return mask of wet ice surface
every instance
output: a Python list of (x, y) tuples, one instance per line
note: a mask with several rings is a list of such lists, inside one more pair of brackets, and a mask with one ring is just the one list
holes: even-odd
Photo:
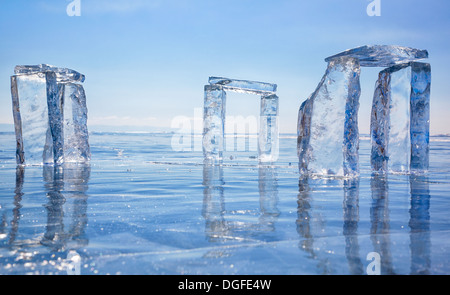
[(203, 167), (202, 152), (171, 152), (171, 134), (129, 134), (91, 133), (92, 161), (90, 167), (69, 167), (62, 171), (37, 167), (16, 168), (14, 156), (14, 135), (2, 133), (0, 137), (0, 274), (72, 274), (78, 271), (82, 274), (365, 274), (370, 261), (365, 258), (372, 251), (381, 255), (381, 274), (448, 274), (450, 269), (449, 243), (450, 233), (448, 192), (450, 187), (450, 137), (435, 137), (431, 139), (430, 172), (427, 178), (395, 174), (386, 179), (372, 178), (369, 171), (370, 143), (367, 136), (361, 143), (361, 178), (357, 181), (306, 179), (299, 183), (296, 150), (296, 136), (280, 136), (280, 158), (275, 167), (257, 167), (257, 153), (225, 153), (224, 167)]

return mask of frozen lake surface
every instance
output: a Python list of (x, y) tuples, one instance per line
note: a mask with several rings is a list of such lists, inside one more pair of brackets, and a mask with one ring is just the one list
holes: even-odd
[(255, 153), (227, 153), (223, 167), (204, 166), (201, 151), (173, 152), (171, 146), (172, 134), (156, 133), (94, 133), (90, 135), (92, 158), (90, 166), (55, 169), (51, 167), (33, 167), (17, 168), (15, 162), (15, 138), (13, 133), (0, 133), (0, 274), (263, 274), (366, 274), (371, 260), (368, 255), (375, 251), (380, 257), (381, 274), (450, 274), (450, 137), (431, 137), (430, 172), (425, 176), (390, 175), (386, 178), (372, 177), (369, 168), (370, 141), (366, 136), (362, 138), (360, 151), (361, 177), (353, 181), (314, 179), (299, 180), (296, 151), (296, 136), (281, 135), (279, 161), (273, 166), (258, 166)]

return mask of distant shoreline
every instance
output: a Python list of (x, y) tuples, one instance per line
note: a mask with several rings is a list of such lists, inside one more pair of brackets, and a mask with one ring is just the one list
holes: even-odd
[[(168, 134), (177, 133), (178, 129), (167, 127), (158, 127), (126, 126), (106, 126), (95, 125), (91, 126), (88, 126), (89, 132), (91, 134), (108, 134), (106, 133), (115, 134)], [(14, 133), (14, 124), (0, 124), (0, 134)], [(280, 133), (280, 136), (285, 138), (288, 137), (297, 136), (296, 133)], [(430, 137), (450, 137), (450, 134), (441, 134), (431, 134)], [(370, 134), (360, 133), (360, 138), (365, 139), (370, 138)], [(201, 136), (201, 132), (194, 132), (193, 136)], [(250, 134), (250, 136), (257, 135), (255, 134)]]

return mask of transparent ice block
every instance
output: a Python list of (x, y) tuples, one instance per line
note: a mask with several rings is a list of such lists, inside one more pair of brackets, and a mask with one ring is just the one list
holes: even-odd
[(300, 108), (298, 126), (298, 145), (299, 167), (301, 174), (341, 176), (352, 176), (359, 174), (359, 157), (358, 153), (359, 145), (358, 116), (360, 89), (359, 77), (360, 73), (359, 63), (357, 59), (344, 57), (331, 60), (323, 78), (316, 90)]
[(380, 72), (375, 91), (372, 110), (371, 126), (372, 153), (371, 158), (372, 170), (382, 173), (389, 172), (400, 172), (423, 171), (428, 170), (429, 160), (429, 105), (431, 78), (431, 69), (429, 64), (412, 62), (391, 67)]
[(205, 158), (214, 159), (222, 159), (224, 148), (224, 134), (225, 114), (226, 94), (222, 87), (218, 85), (205, 85), (204, 110), (204, 118), (203, 141), (203, 150)]
[(259, 136), (258, 138), (259, 158), (260, 162), (273, 162), (277, 161), (279, 154), (279, 140), (278, 117), (278, 113), (279, 101), (278, 96), (274, 95), (270, 95), (268, 96), (262, 96), (261, 99), (260, 124)]
[(425, 50), (421, 50), (407, 47), (391, 45), (367, 45), (345, 51), (327, 58), (324, 60), (328, 62), (336, 58), (343, 57), (350, 57), (358, 59), (361, 67), (389, 67), (395, 65), (428, 58), (428, 52)]
[(15, 75), (11, 77), (11, 87), (13, 106), (13, 112), (15, 127), (17, 148), (16, 149), (17, 164), (39, 165), (44, 164), (61, 163), (63, 158), (62, 151), (62, 134), (61, 129), (62, 125), (62, 116), (57, 84), (56, 80), (56, 76), (54, 72), (44, 72), (40, 73)]
[(240, 80), (226, 78), (220, 77), (210, 77), (208, 82), (212, 85), (222, 85), (223, 89), (241, 93), (260, 94), (258, 95), (265, 94), (274, 94), (277, 89), (277, 85), (275, 84), (254, 81)]
[(71, 162), (84, 163), (89, 161), (90, 156), (87, 127), (87, 114), (86, 99), (83, 87), (78, 83), (84, 81), (85, 76), (73, 70), (41, 64), (36, 66), (16, 66), (15, 71), (16, 75), (11, 77), (11, 89), (13, 105), (13, 111), (17, 143), (17, 164), (24, 165), (61, 164), (65, 162)]

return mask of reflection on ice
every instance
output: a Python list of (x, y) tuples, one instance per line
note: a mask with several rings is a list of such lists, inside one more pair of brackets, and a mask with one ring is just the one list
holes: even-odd
[(358, 224), (360, 219), (359, 204), (359, 187), (360, 181), (359, 177), (354, 179), (344, 180), (344, 186), (343, 217), (344, 224), (343, 225), (343, 232), (345, 239), (345, 252), (349, 267), (350, 274), (355, 275), (360, 275), (364, 274), (364, 268), (361, 259), (361, 254), (358, 236)]
[(223, 167), (220, 165), (208, 165), (206, 162), (203, 168), (203, 184), (204, 188), (203, 193), (203, 217), (205, 218), (206, 224), (205, 233), (209, 240), (213, 241), (219, 238), (229, 236), (229, 232), (228, 225), (223, 216), (225, 210), (224, 205), (224, 191), (223, 187), (224, 183), (223, 176)]
[(309, 258), (317, 262), (316, 263), (317, 273), (322, 274), (330, 274), (329, 262), (328, 258), (321, 255), (320, 249), (317, 247), (315, 238), (322, 232), (323, 221), (320, 215), (316, 215), (311, 204), (313, 202), (312, 195), (312, 190), (309, 184), (309, 178), (302, 177), (299, 181), (299, 191), (297, 203), (297, 221), (296, 219), (297, 232), (300, 238), (299, 248), (309, 254)]
[[(72, 265), (70, 261), (66, 261), (65, 252), (74, 254), (77, 250), (88, 245), (88, 238), (85, 233), (87, 222), (87, 194), (90, 175), (90, 167), (86, 165), (67, 165), (61, 166), (43, 166), (43, 176), (45, 191), (48, 200), (47, 204), (42, 204), (47, 216), (45, 226), (39, 223), (30, 227), (28, 217), (29, 208), (22, 205), (23, 201), (28, 197), (24, 190), (27, 169), (32, 169), (21, 165), (16, 167), (16, 182), (12, 206), (12, 216), (8, 223), (6, 209), (2, 217), (0, 232), (6, 238), (6, 243), (1, 243), (0, 246), (17, 253), (17, 265), (6, 264), (13, 272), (15, 267), (20, 271), (21, 267), (36, 269), (37, 263), (55, 267), (52, 272), (62, 271), (66, 275), (65, 266)], [(46, 255), (46, 253), (62, 253), (57, 256), (53, 255), (44, 262), (34, 260), (36, 255)], [(67, 221), (66, 217), (70, 217), (71, 223), (68, 228), (64, 227)], [(40, 216), (32, 216), (33, 219), (39, 220)], [(18, 263), (24, 260), (24, 264)]]
[(299, 192), (297, 202), (297, 231), (300, 237), (300, 249), (308, 253), (310, 258), (316, 261), (317, 272), (320, 274), (332, 274), (335, 267), (332, 262), (332, 257), (329, 252), (322, 250), (331, 247), (327, 244), (326, 233), (326, 227), (327, 221), (326, 217), (315, 211), (314, 200), (314, 192), (313, 187), (318, 186), (316, 185), (342, 188), (343, 194), (343, 235), (345, 239), (345, 254), (350, 274), (355, 275), (360, 275), (364, 274), (364, 266), (361, 258), (361, 254), (358, 236), (359, 212), (359, 178), (348, 179), (344, 180), (330, 179), (325, 180), (311, 179), (307, 177), (301, 177), (299, 181)]
[(271, 232), (275, 232), (275, 222), (280, 213), (277, 208), (278, 197), (277, 178), (275, 168), (268, 166), (260, 166), (258, 171), (259, 175), (259, 191), (260, 195), (259, 200), (259, 218), (257, 224), (245, 221), (233, 221), (227, 220), (226, 214), (233, 214), (225, 209), (226, 200), (224, 184), (225, 186), (223, 167), (222, 165), (211, 165), (206, 159), (203, 168), (203, 182), (204, 190), (203, 209), (202, 213), (206, 223), (205, 233), (210, 242), (223, 242), (229, 240), (250, 240), (259, 233)]
[(9, 235), (9, 239), (8, 244), (13, 245), (15, 241), (19, 225), (21, 204), (22, 199), (23, 195), (24, 175), (24, 167), (18, 166), (16, 169), (15, 192), (13, 204), (14, 204), (13, 213), (12, 215), (13, 217), (10, 223), (11, 225), (11, 229)]
[[(89, 166), (37, 167), (16, 167), (15, 163), (1, 171), (2, 183), (0, 201), (0, 274), (77, 274), (77, 269), (71, 267), (81, 263), (81, 274), (109, 273), (140, 274), (367, 274), (369, 252), (379, 254), (380, 274), (433, 274), (446, 272), (445, 253), (448, 231), (445, 223), (445, 212), (440, 205), (445, 204), (445, 180), (443, 185), (428, 181), (427, 177), (400, 175), (369, 175), (347, 179), (298, 178), (297, 169), (286, 165), (227, 165), (207, 162), (203, 165), (170, 164), (171, 159), (166, 159), (167, 163), (109, 167), (94, 162), (92, 173)], [(125, 140), (118, 148), (125, 149), (129, 141)], [(368, 139), (363, 150), (371, 151)], [(203, 154), (199, 152), (195, 161), (203, 160)], [(430, 208), (432, 191), (435, 206)], [(294, 137), (291, 150), (296, 150)]]
[(370, 230), (372, 243), (374, 251), (380, 254), (381, 258), (381, 274), (391, 275), (395, 273), (393, 268), (391, 250), (389, 209), (389, 190), (387, 177), (374, 174), (371, 180), (372, 199), (372, 203), (370, 211), (371, 228)]
[(430, 192), (428, 178), (423, 176), (411, 176), (410, 179), (411, 197), (410, 218), (409, 224), (410, 232), (411, 269), (411, 275), (423, 275), (430, 274), (431, 264), (431, 259), (430, 224)]
[[(296, 225), (300, 240), (299, 248), (310, 255), (307, 256), (316, 264), (316, 274), (328, 274), (335, 273), (338, 267), (338, 273), (345, 273), (340, 267), (333, 263), (334, 257), (329, 254), (338, 249), (331, 242), (336, 238), (327, 226), (333, 220), (326, 217), (326, 206), (317, 204), (323, 202), (320, 198), (320, 191), (324, 191), (328, 188), (341, 189), (343, 193), (343, 229), (342, 233), (345, 241), (345, 256), (350, 274), (357, 275), (362, 275), (366, 274), (368, 263), (365, 256), (372, 251), (380, 255), (380, 275), (389, 275), (401, 273), (395, 268), (393, 251), (397, 251), (395, 242), (390, 239), (392, 235), (389, 202), (389, 182), (388, 177), (374, 174), (370, 180), (370, 184), (372, 196), (369, 212), (360, 212), (359, 186), (361, 181), (359, 178), (340, 180), (329, 180), (301, 177), (299, 183), (299, 190), (297, 202), (297, 216)], [(410, 176), (411, 206), (409, 212), (410, 217), (409, 226), (409, 244), (411, 264), (410, 269), (410, 274), (430, 274), (431, 263), (430, 220), (430, 194), (428, 180), (422, 176)], [(361, 247), (365, 242), (365, 235), (361, 229), (360, 215), (369, 213), (370, 219), (369, 235), (371, 248)]]
[[(67, 248), (72, 250), (80, 248), (88, 244), (88, 240), (84, 233), (87, 222), (87, 196), (88, 182), (90, 175), (90, 166), (72, 166), (66, 165), (66, 168), (58, 167), (44, 166), (44, 179), (47, 192), (48, 203), (44, 205), (47, 210), (47, 225), (45, 234), (41, 242), (44, 245), (50, 247), (54, 251), (58, 251)], [(66, 232), (64, 225), (64, 210), (63, 206), (66, 202), (67, 197), (73, 199), (73, 207), (70, 215), (72, 222)], [(71, 193), (63, 194), (63, 191), (67, 191)]]
[(277, 207), (279, 199), (278, 198), (278, 188), (277, 173), (275, 168), (268, 166), (260, 166), (258, 170), (258, 176), (259, 174), (258, 182), (260, 198), (259, 197), (261, 214), (260, 217), (260, 224), (265, 226), (268, 231), (275, 231), (275, 227), (274, 224), (279, 216), (280, 212)]

